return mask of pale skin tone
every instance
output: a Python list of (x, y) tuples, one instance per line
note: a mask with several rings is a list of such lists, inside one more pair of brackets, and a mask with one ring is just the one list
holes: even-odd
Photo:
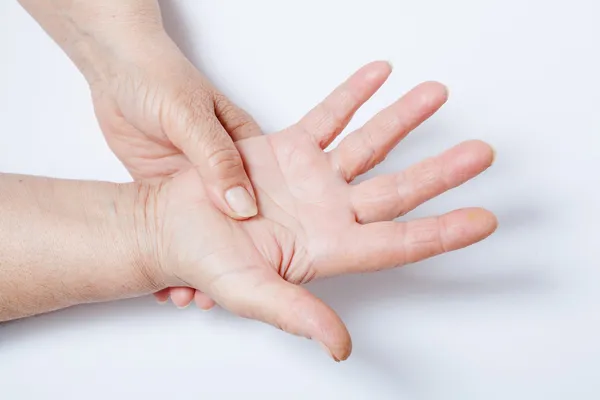
[(433, 82), (421, 84), (347, 137), (335, 149), (327, 153), (322, 150), (339, 134), (358, 107), (375, 92), (391, 72), (387, 63), (376, 62), (363, 67), (296, 124), (280, 132), (241, 140), (236, 143), (256, 193), (259, 213), (255, 218), (239, 221), (226, 216), (214, 204), (201, 177), (191, 168), (171, 178), (153, 182), (122, 184), (68, 181), (10, 175), (0, 176), (2, 214), (0, 218), (0, 320), (18, 318), (81, 303), (137, 296), (175, 286), (186, 286), (203, 292), (223, 307), (243, 317), (256, 319), (321, 343), (335, 360), (345, 360), (352, 350), (348, 330), (334, 311), (301, 286), (310, 280), (350, 273), (371, 272), (409, 263), (468, 246), (490, 235), (497, 226), (496, 218), (486, 210), (475, 208), (457, 210), (440, 216), (406, 222), (392, 221), (425, 201), (472, 178), (491, 165), (494, 151), (482, 141), (468, 141), (397, 174), (379, 176), (358, 184), (350, 184), (355, 177), (373, 168), (399, 141), (446, 100), (445, 87)]
[[(74, 62), (89, 83), (98, 121), (109, 145), (136, 181), (151, 181), (173, 176), (194, 166), (205, 184), (207, 195), (218, 209), (231, 218), (241, 220), (254, 216), (257, 212), (254, 191), (234, 142), (238, 140), (263, 134), (253, 119), (215, 88), (203, 74), (194, 67), (164, 31), (158, 2), (153, 0), (18, 0)], [(188, 288), (168, 288), (155, 294), (161, 303), (170, 297), (177, 306), (184, 307), (193, 300), (195, 291)], [(203, 309), (214, 304), (209, 297), (198, 292), (194, 298)]]
[[(24, 7), (62, 48), (82, 73), (89, 83), (98, 121), (109, 145), (136, 181), (155, 181), (176, 175), (194, 167), (205, 184), (207, 195), (216, 207), (231, 218), (241, 220), (254, 216), (256, 212), (254, 188), (246, 173), (240, 156), (233, 142), (262, 134), (260, 129), (250, 116), (217, 90), (202, 73), (194, 67), (165, 32), (157, 0), (19, 0)], [(200, 308), (209, 309), (216, 304), (207, 294), (186, 287), (174, 287), (158, 291), (155, 295), (160, 303), (170, 299), (179, 307), (184, 307), (194, 300)], [(429, 112), (434, 112), (438, 104), (432, 103)], [(228, 204), (228, 198), (233, 201), (234, 209)]]

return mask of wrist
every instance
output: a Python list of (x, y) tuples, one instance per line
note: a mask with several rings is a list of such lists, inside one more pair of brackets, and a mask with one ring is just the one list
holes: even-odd
[(102, 79), (119, 69), (119, 62), (142, 52), (151, 45), (154, 40), (167, 36), (164, 30), (159, 6), (157, 0), (93, 0), (76, 2), (61, 0), (46, 1), (30, 0), (19, 0), (21, 4), (67, 54), (83, 74), (89, 83)]
[(157, 247), (152, 243), (157, 243), (149, 228), (157, 220), (146, 217), (151, 207), (139, 207), (140, 202), (150, 205), (152, 197), (143, 195), (144, 191), (135, 184), (121, 184), (54, 179), (19, 175), (5, 174), (0, 176), (3, 189), (0, 199), (1, 215), (0, 248), (0, 321), (85, 303), (129, 298), (151, 293), (166, 287), (155, 257)]
[(131, 275), (138, 286), (149, 292), (155, 292), (168, 286), (169, 277), (161, 257), (159, 215), (163, 214), (160, 208), (159, 197), (162, 185), (154, 185), (143, 182), (119, 184), (116, 193), (113, 203), (112, 212), (111, 232), (108, 236), (108, 240), (113, 240), (114, 236), (120, 238), (124, 263), (131, 271)]
[(68, 46), (63, 47), (73, 62), (77, 67), (91, 87), (109, 84), (118, 76), (132, 67), (143, 68), (151, 64), (153, 60), (160, 56), (161, 50), (170, 40), (166, 32), (159, 26), (150, 25), (146, 27), (144, 23), (139, 23), (139, 26), (132, 26), (126, 27), (119, 24), (115, 27), (104, 26), (100, 29), (92, 29), (89, 34), (82, 36)]

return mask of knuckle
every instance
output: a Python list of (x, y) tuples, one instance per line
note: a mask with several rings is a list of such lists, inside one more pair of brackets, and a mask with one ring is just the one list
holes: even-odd
[(203, 85), (198, 83), (192, 84), (188, 82), (178, 88), (175, 93), (175, 103), (185, 108), (192, 109), (204, 106), (208, 104), (213, 105), (213, 94), (211, 90)]
[(232, 124), (229, 128), (230, 134), (234, 140), (239, 140), (249, 136), (248, 134), (254, 123), (254, 121), (250, 117), (244, 118), (238, 115), (237, 120), (233, 120)]
[(368, 166), (372, 166), (376, 165), (379, 161), (378, 160), (378, 155), (376, 150), (376, 146), (373, 139), (372, 132), (366, 129), (363, 136), (363, 145), (364, 157)]
[(436, 218), (429, 221), (421, 226), (412, 230), (409, 241), (411, 251), (409, 251), (408, 260), (410, 262), (414, 262), (434, 256), (445, 252), (443, 227), (440, 220)]
[(430, 158), (425, 160), (411, 171), (412, 179), (416, 190), (438, 189), (440, 186), (444, 186), (442, 169), (442, 165), (434, 158)]
[(395, 215), (399, 217), (406, 215), (410, 211), (411, 207), (409, 200), (413, 190), (407, 182), (409, 182), (408, 171), (402, 171), (394, 176), (393, 183), (395, 189), (394, 193), (396, 197), (394, 202), (397, 204), (397, 207)]
[(364, 173), (379, 164), (383, 159), (382, 153), (377, 151), (377, 147), (374, 142), (372, 134), (370, 130), (365, 130), (357, 134), (357, 142), (355, 148), (360, 155), (357, 159), (357, 163), (355, 167), (354, 175)]
[(337, 135), (343, 128), (343, 122), (329, 103), (331, 101), (327, 99), (318, 105), (304, 118), (300, 122), (301, 129), (314, 138), (316, 138), (319, 145), (322, 146), (328, 144), (328, 138), (333, 135)]
[(321, 117), (317, 124), (317, 129), (322, 130), (328, 132), (337, 134), (342, 131), (345, 124), (348, 118), (344, 112), (340, 112), (337, 108), (328, 103), (323, 103), (321, 108), (322, 112)]
[(353, 110), (361, 104), (362, 100), (356, 93), (356, 92), (349, 87), (343, 89), (340, 93), (338, 104), (339, 104), (340, 116), (342, 117), (352, 113)]
[(405, 122), (403, 118), (399, 115), (393, 114), (394, 115), (389, 115), (386, 119), (382, 120), (379, 127), (382, 132), (405, 132)]
[(233, 118), (236, 112), (236, 108), (223, 94), (216, 92), (213, 96), (214, 106), (218, 116), (224, 119)]
[(214, 107), (210, 92), (200, 85), (190, 85), (190, 87), (185, 87), (177, 89), (174, 93), (167, 111), (166, 120), (174, 124), (175, 133), (182, 135), (184, 139), (189, 139), (193, 136), (198, 123), (203, 122), (213, 111)]
[(227, 179), (238, 175), (243, 168), (243, 164), (238, 152), (235, 148), (218, 148), (207, 155), (206, 159), (208, 168), (214, 171), (217, 179)]
[(445, 223), (445, 219), (442, 217), (435, 218), (437, 230), (436, 228), (437, 237), (436, 242), (437, 251), (441, 254), (450, 251), (450, 246), (448, 246), (446, 242), (448, 235), (448, 230)]
[(229, 134), (233, 137), (243, 138), (240, 132), (249, 128), (254, 122), (252, 118), (245, 112), (238, 107), (229, 100), (221, 93), (214, 93), (214, 102), (216, 114), (218, 118), (223, 124)]

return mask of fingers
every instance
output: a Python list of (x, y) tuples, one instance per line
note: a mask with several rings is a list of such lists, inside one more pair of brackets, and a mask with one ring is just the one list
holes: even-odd
[(262, 131), (258, 125), (249, 114), (237, 106), (220, 93), (216, 92), (214, 98), (215, 115), (219, 120), (234, 142), (248, 138), (262, 135)]
[(446, 88), (442, 84), (435, 82), (427, 82), (419, 85), (413, 89), (396, 102), (379, 113), (358, 130), (348, 135), (331, 153), (331, 161), (348, 182), (352, 181), (355, 177), (366, 172), (382, 161), (385, 157), (404, 137), (438, 110), (446, 101), (448, 96)]
[(170, 290), (169, 288), (165, 288), (153, 294), (159, 304), (164, 304), (168, 301), (170, 294)]
[(305, 289), (284, 280), (274, 272), (267, 278), (257, 281), (255, 277), (248, 277), (244, 276), (236, 279), (231, 279), (225, 284), (222, 279), (216, 292), (218, 304), (243, 317), (259, 320), (270, 324), (286, 332), (311, 339), (321, 344), (333, 359), (337, 361), (344, 360), (351, 354), (351, 340), (345, 325), (332, 309)]
[(438, 156), (423, 161), (398, 174), (379, 176), (361, 183), (352, 188), (352, 200), (356, 213), (357, 221), (363, 224), (373, 222), (391, 220), (407, 213), (426, 201), (435, 197), (450, 189), (458, 186), (481, 173), (492, 164), (494, 156), (493, 149), (487, 144), (481, 141), (474, 140), (460, 144)]
[(244, 219), (257, 215), (257, 207), (252, 186), (245, 171), (241, 157), (231, 138), (215, 114), (213, 108), (209, 109), (202, 99), (196, 100), (199, 96), (191, 95), (191, 99), (179, 102), (179, 109), (171, 113), (170, 117), (176, 120), (168, 125), (170, 131), (166, 133), (176, 146), (180, 148), (198, 170), (203, 179), (208, 194), (215, 205), (224, 213), (235, 219)]
[(196, 291), (194, 296), (194, 300), (198, 308), (199, 308), (206, 311), (209, 310), (215, 306), (216, 304), (209, 296), (205, 294), (200, 291)]
[(194, 294), (197, 290), (187, 287), (172, 287), (170, 289), (171, 301), (179, 308), (184, 308), (190, 305), (190, 304), (194, 298)]
[(443, 253), (463, 248), (484, 239), (492, 233), (497, 228), (497, 220), (493, 214), (483, 209), (472, 208), (454, 211), (439, 217), (421, 219), (408, 222), (381, 222), (364, 225), (359, 225), (354, 229), (348, 231), (345, 237), (340, 240), (342, 244), (339, 253), (343, 255), (339, 260), (335, 260), (335, 264), (328, 268), (327, 275), (335, 275), (345, 273), (370, 272), (416, 262)]
[(376, 61), (366, 65), (353, 74), (348, 80), (334, 90), (329, 96), (306, 115), (298, 124), (302, 129), (308, 133), (321, 148), (325, 149), (346, 126), (358, 108), (372, 96), (381, 86), (391, 73), (391, 67), (389, 63), (382, 61)]
[(163, 304), (167, 302), (170, 296), (173, 303), (179, 308), (186, 308), (194, 300), (199, 309), (208, 310), (215, 306), (215, 302), (207, 295), (192, 288), (186, 287), (173, 287), (171, 288), (167, 288), (155, 293), (154, 295), (159, 303)]

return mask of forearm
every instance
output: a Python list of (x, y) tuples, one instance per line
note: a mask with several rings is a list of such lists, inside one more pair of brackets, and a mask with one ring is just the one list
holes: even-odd
[(153, 247), (144, 242), (148, 228), (145, 217), (148, 205), (152, 204), (152, 189), (134, 184), (123, 185), (106, 183), (59, 180), (18, 175), (0, 174), (0, 321), (18, 318), (83, 303), (131, 297), (152, 292), (163, 287), (151, 265), (148, 249)]
[(63, 49), (90, 82), (101, 79), (111, 74), (116, 60), (132, 56), (139, 49), (147, 49), (153, 42), (166, 40), (167, 36), (163, 31), (160, 10), (157, 0), (18, 0), (28, 12)]

